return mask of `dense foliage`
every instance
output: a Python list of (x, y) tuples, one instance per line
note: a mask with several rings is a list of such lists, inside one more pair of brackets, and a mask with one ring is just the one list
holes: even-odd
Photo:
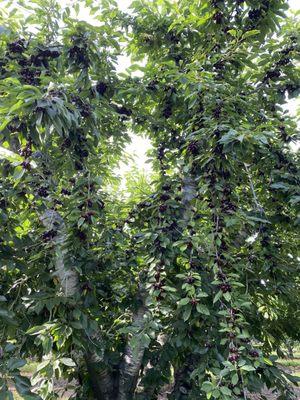
[[(278, 391), (281, 400), (294, 399), (290, 385), (295, 379), (277, 367), (275, 353), (286, 338), (299, 340), (299, 200), (299, 156), (292, 145), (299, 138), (295, 119), (284, 111), (283, 103), (299, 94), (299, 21), (286, 15), (287, 2), (283, 0), (229, 0), (133, 1), (130, 13), (121, 13), (113, 1), (77, 1), (72, 9), (54, 0), (19, 1), (19, 10), (13, 8), (10, 1), (0, 13), (0, 145), (11, 152), (0, 163), (1, 253), (0, 362), (0, 399), (13, 399), (12, 385), (24, 399), (54, 399), (60, 397), (55, 382), (64, 379), (66, 389), (71, 386), (73, 399), (124, 400), (137, 399), (152, 400), (168, 393), (168, 399), (248, 399), (248, 392), (259, 392), (264, 385)], [(117, 165), (125, 156), (125, 145), (131, 141), (129, 132), (150, 137), (152, 146), (153, 179), (151, 183), (137, 172), (128, 181), (126, 197), (118, 193)], [(31, 358), (40, 362), (31, 381), (19, 370)], [(132, 66), (124, 73), (117, 73), (118, 56), (125, 52), (132, 58)], [(90, 23), (80, 20), (83, 5), (91, 14)]]

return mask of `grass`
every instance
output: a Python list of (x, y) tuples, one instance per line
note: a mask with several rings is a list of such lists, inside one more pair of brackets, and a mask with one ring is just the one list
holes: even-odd
[(300, 369), (300, 358), (298, 359), (278, 359), (277, 362), (282, 365), (288, 367), (299, 367)]
[[(293, 350), (293, 354), (294, 358), (290, 359), (291, 358), (280, 358), (275, 361), (285, 367), (289, 367), (300, 368), (300, 350), (299, 346), (295, 346)], [(274, 352), (273, 355), (276, 355)], [(286, 348), (285, 351), (287, 352)]]

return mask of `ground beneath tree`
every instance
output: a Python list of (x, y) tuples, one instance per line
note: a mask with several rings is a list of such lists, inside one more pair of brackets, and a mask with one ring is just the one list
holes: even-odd
[[(269, 400), (277, 400), (278, 395), (277, 395), (271, 392), (273, 391), (267, 390), (265, 390), (261, 393)], [(299, 366), (292, 368), (293, 367), (285, 368), (284, 368), (286, 372), (290, 373), (292, 375), (296, 375), (300, 377), (300, 366)], [(248, 397), (249, 400), (261, 400), (261, 398), (260, 394), (249, 394)], [(294, 390), (296, 397), (296, 399), (300, 400), (300, 387), (298, 387), (294, 386)], [(298, 360), (300, 364), (300, 359), (298, 359)]]
[[(278, 395), (274, 394), (271, 390), (265, 390), (260, 394), (248, 394), (247, 397), (248, 400), (261, 400), (261, 395), (263, 395), (269, 400), (277, 400)], [(284, 368), (286, 372), (290, 373), (292, 375), (296, 375), (300, 377), (300, 359), (296, 358), (298, 359), (292, 359), (296, 362), (295, 363), (299, 362), (299, 365), (295, 367), (286, 367)], [(165, 392), (159, 395), (157, 400), (168, 400), (168, 396), (171, 392), (171, 387), (167, 388), (166, 386)], [(294, 387), (295, 395), (297, 396), (296, 398), (300, 400), (300, 387)]]
[[(65, 390), (69, 382), (61, 380), (58, 380), (55, 385), (56, 387), (56, 391), (61, 395), (60, 400), (68, 400), (73, 393), (71, 390)], [(293, 361), (296, 366), (290, 367), (283, 367), (286, 371), (293, 375), (300, 376), (300, 358), (296, 357)], [(168, 400), (168, 396), (171, 392), (172, 388), (170, 384), (170, 386), (166, 386), (164, 391), (158, 396), (157, 400)], [(260, 394), (264, 395), (268, 400), (277, 400), (278, 395), (274, 394), (269, 390), (265, 390)], [(247, 397), (248, 400), (261, 400), (261, 395), (259, 394), (248, 394)], [(294, 386), (294, 390), (297, 397), (296, 398), (300, 400), (300, 387)], [(23, 375), (29, 378), (32, 376), (33, 372), (23, 372), (22, 376)], [(15, 400), (22, 399), (16, 396), (15, 395)], [(13, 387), (10, 389), (13, 390)]]

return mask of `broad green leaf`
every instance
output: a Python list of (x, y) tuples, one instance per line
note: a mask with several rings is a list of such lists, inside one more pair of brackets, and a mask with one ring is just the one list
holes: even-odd
[(210, 315), (210, 313), (209, 309), (205, 305), (199, 303), (196, 305), (196, 309), (200, 314), (209, 315)]
[(26, 361), (21, 359), (14, 358), (10, 358), (7, 363), (7, 366), (8, 370), (13, 371), (18, 369), (22, 367), (26, 364)]
[(185, 298), (181, 299), (178, 303), (178, 305), (179, 307), (184, 306), (190, 303), (190, 298)]
[(65, 365), (71, 367), (72, 367), (76, 366), (75, 362), (70, 358), (66, 358), (62, 357), (64, 358), (60, 358), (60, 362)]

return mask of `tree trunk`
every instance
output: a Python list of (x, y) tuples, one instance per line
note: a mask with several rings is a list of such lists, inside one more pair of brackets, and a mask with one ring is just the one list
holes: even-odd
[(169, 398), (172, 400), (184, 400), (188, 398), (189, 390), (190, 392), (191, 387), (188, 381), (189, 379), (190, 372), (189, 367), (188, 365), (183, 365), (183, 366), (177, 369), (175, 373), (173, 389)]
[[(151, 400), (157, 398), (159, 394), (164, 392), (165, 385), (166, 386), (170, 387), (170, 384), (166, 385), (165, 381), (157, 380), (155, 387), (154, 385), (147, 387), (140, 386), (142, 390), (139, 394), (138, 399), (145, 400), (143, 399)], [(161, 346), (159, 353), (158, 359), (156, 359), (156, 363), (154, 365), (149, 361), (147, 365), (143, 370), (143, 380), (149, 374), (159, 367), (163, 369), (167, 366), (161, 363), (161, 357), (164, 353), (164, 347), (168, 340), (168, 336), (165, 334), (159, 334), (157, 340)], [(138, 386), (139, 388), (139, 383)]]
[(292, 343), (289, 339), (288, 341), (287, 339), (286, 344), (288, 354), (288, 358), (293, 359), (294, 357)]
[[(119, 383), (118, 400), (132, 400), (135, 392), (138, 380), (145, 349), (145, 345), (140, 341), (133, 347), (129, 339), (124, 352), (122, 364), (120, 366), (120, 374)], [(137, 332), (141, 332), (145, 324), (148, 308), (145, 306), (146, 294), (140, 282), (138, 297), (139, 305), (136, 311), (133, 315), (133, 320), (132, 325), (136, 328)]]
[(96, 400), (111, 400), (116, 399), (116, 387), (112, 375), (105, 366), (101, 366), (101, 361), (99, 358), (95, 358), (95, 353), (87, 353), (85, 356), (85, 360), (87, 367), (89, 378), (94, 395)]
[[(68, 252), (66, 245), (67, 234), (65, 224), (62, 218), (57, 211), (51, 209), (45, 211), (40, 217), (40, 219), (47, 230), (54, 230), (58, 233), (52, 240), (54, 245), (55, 255), (55, 264), (56, 276), (58, 277), (62, 291), (66, 297), (73, 297), (79, 290), (79, 279), (77, 271), (71, 267), (66, 266), (65, 260)], [(111, 400), (115, 399), (114, 394), (114, 383), (111, 375), (107, 367), (103, 365), (101, 358), (94, 351), (89, 351), (84, 357), (89, 375), (90, 376), (91, 386), (96, 400)], [(101, 334), (97, 335), (97, 340), (101, 341)]]

